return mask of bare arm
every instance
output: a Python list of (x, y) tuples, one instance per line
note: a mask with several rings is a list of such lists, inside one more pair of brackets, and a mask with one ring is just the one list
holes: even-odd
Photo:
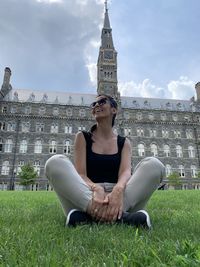
[(75, 167), (80, 176), (81, 176), (88, 185), (92, 188), (95, 186), (95, 182), (94, 184), (87, 176), (86, 165), (86, 142), (82, 132), (78, 132), (76, 135), (75, 139), (74, 148), (74, 161)]
[(121, 161), (119, 170), (118, 181), (114, 188), (115, 189), (122, 190), (123, 192), (125, 188), (127, 183), (131, 176), (131, 145), (129, 140), (127, 138), (124, 145), (124, 146), (122, 150)]

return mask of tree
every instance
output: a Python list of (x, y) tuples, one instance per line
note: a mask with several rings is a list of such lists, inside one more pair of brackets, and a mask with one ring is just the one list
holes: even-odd
[(181, 184), (181, 181), (179, 173), (175, 172), (171, 173), (168, 177), (169, 185), (174, 186), (176, 188), (178, 187), (179, 188)]
[(30, 185), (35, 184), (35, 181), (38, 176), (37, 171), (35, 171), (33, 166), (29, 163), (21, 167), (21, 171), (19, 172), (18, 176), (20, 179), (20, 184), (25, 186), (26, 187)]

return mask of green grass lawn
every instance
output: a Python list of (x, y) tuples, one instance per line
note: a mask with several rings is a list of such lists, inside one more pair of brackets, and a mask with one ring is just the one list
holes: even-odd
[(177, 266), (186, 266), (191, 267), (200, 265), (200, 192), (196, 191), (157, 191), (152, 198), (147, 207), (152, 220), (153, 226), (152, 230), (148, 231), (140, 229), (138, 230), (130, 226), (120, 225), (95, 225), (91, 226), (85, 225), (79, 226), (75, 228), (64, 228), (64, 216), (54, 192), (27, 192), (0, 192), (0, 266), (24, 266), (28, 267), (35, 266), (112, 266), (168, 266), (172, 267)]

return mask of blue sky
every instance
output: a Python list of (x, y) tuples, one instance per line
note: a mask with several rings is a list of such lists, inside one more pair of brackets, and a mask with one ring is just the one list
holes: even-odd
[[(14, 88), (49, 91), (60, 91), (96, 93), (96, 65), (100, 40), (100, 31), (103, 23), (104, 5), (104, 0), (0, 0), (0, 78), (3, 79), (3, 73), (6, 66), (10, 67), (12, 71), (11, 83)], [(199, 48), (200, 38), (198, 26), (199, 20), (200, 0), (126, 0), (122, 1), (112, 0), (109, 4), (109, 13), (115, 47), (118, 52), (118, 73), (119, 89), (122, 95), (133, 96), (184, 99), (190, 99), (195, 93), (194, 85), (200, 80), (200, 57)]]

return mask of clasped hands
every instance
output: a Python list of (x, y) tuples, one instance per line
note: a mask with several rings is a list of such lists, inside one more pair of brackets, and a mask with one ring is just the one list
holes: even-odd
[(113, 188), (112, 192), (106, 194), (103, 187), (99, 185), (95, 185), (93, 188), (93, 197), (90, 209), (90, 213), (92, 217), (99, 221), (111, 223), (111, 222), (115, 222), (116, 220), (121, 218), (122, 213), (123, 209), (123, 190), (117, 188), (117, 186)]

